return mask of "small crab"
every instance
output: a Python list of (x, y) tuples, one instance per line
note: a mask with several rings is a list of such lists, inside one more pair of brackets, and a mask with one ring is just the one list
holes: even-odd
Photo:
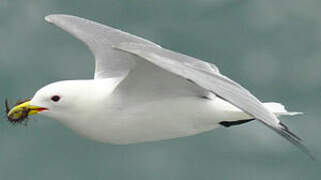
[(30, 100), (31, 99), (18, 100), (13, 107), (17, 107), (19, 108), (15, 108), (13, 112), (11, 108), (10, 109), (9, 103), (7, 99), (5, 99), (5, 105), (7, 117), (8, 121), (12, 123), (12, 124), (21, 123), (28, 119), (28, 115), (30, 111), (30, 109), (25, 107), (19, 107), (19, 105), (24, 103)]

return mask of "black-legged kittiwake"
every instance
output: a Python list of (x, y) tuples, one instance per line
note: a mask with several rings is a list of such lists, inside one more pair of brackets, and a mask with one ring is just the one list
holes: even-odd
[(276, 103), (262, 103), (246, 89), (234, 81), (221, 74), (215, 65), (204, 61), (163, 48), (152, 42), (117, 29), (78, 17), (67, 15), (50, 15), (45, 18), (48, 22), (58, 26), (83, 42), (89, 47), (95, 58), (95, 74), (93, 79), (83, 80), (71, 80), (54, 82), (38, 90), (31, 100), (18, 105), (11, 109), (8, 115), (13, 115), (22, 108), (29, 108), (29, 115), (38, 113), (56, 119), (80, 134), (93, 140), (109, 143), (124, 144), (161, 140), (187, 136), (209, 131), (221, 126), (226, 127), (244, 123), (256, 119), (285, 138), (305, 152), (308, 152), (301, 142), (301, 139), (292, 133), (277, 117), (281, 115), (296, 115), (296, 112), (287, 112), (282, 104)]

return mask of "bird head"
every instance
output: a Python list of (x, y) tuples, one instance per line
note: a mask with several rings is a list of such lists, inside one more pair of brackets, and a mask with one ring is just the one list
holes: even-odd
[(86, 105), (88, 101), (88, 96), (90, 93), (90, 83), (84, 83), (84, 81), (76, 81), (59, 81), (45, 86), (38, 90), (35, 94), (32, 99), (21, 104), (19, 104), (12, 108), (8, 113), (8, 117), (14, 117), (20, 111), (23, 109), (27, 111), (29, 115), (42, 114), (51, 118), (61, 120), (75, 119), (79, 116), (82, 115)]

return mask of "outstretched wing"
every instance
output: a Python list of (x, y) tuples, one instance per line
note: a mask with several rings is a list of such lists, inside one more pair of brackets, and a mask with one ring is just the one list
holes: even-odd
[[(56, 15), (49, 15), (45, 17), (46, 21), (55, 25), (68, 32), (72, 35), (86, 44), (93, 54), (95, 58), (95, 78), (101, 78), (116, 77), (126, 75), (135, 62), (133, 60), (135, 56), (120, 52), (111, 47), (122, 42), (131, 43), (138, 43), (155, 47), (159, 47), (159, 45), (147, 40), (111, 27), (92, 21), (78, 17), (67, 15), (58, 14)], [(200, 61), (193, 62), (195, 66), (209, 70), (214, 72), (218, 72), (218, 69), (215, 65)]]
[(123, 42), (131, 42), (144, 44), (152, 46), (158, 46), (152, 42), (116, 29), (111, 27), (106, 26), (89, 20), (78, 17), (67, 15), (50, 15), (45, 17), (45, 20), (48, 22), (56, 25), (62, 29), (68, 32), (72, 35), (86, 44), (93, 54), (95, 58), (95, 78), (102, 78), (115, 77), (126, 76), (131, 66), (133, 66), (133, 56), (113, 50), (112, 46)]
[[(85, 19), (68, 15), (50, 15), (45, 17), (46, 21), (56, 25), (69, 33), (86, 44), (93, 54), (95, 58), (95, 79), (100, 79), (114, 77), (120, 77), (119, 79), (120, 83), (116, 93), (123, 93), (127, 94), (126, 106), (132, 103), (131, 102), (135, 103), (158, 100), (165, 98), (172, 98), (180, 96), (186, 96), (190, 95), (201, 96), (208, 94), (203, 89), (196, 86), (187, 81), (182, 81), (182, 79), (150, 63), (145, 63), (137, 56), (114, 49), (113, 46), (126, 42), (127, 43), (137, 43), (155, 47), (160, 47), (152, 42), (108, 26), (104, 25)], [(203, 69), (212, 73), (219, 73), (218, 69), (215, 65), (199, 60), (190, 61), (182, 59), (182, 61), (185, 61), (200, 69)], [(140, 62), (137, 66), (137, 62)]]
[(155, 47), (141, 44), (131, 43), (122, 43), (115, 47), (115, 48), (128, 53), (136, 55), (161, 68), (182, 78), (190, 80), (200, 87), (205, 89), (213, 93), (219, 97), (229, 102), (255, 118), (288, 140), (303, 151), (309, 154), (308, 150), (301, 144), (301, 139), (291, 132), (289, 130), (284, 124), (280, 123), (279, 119), (271, 112), (263, 106), (261, 102), (247, 90), (237, 83), (222, 74), (210, 71), (193, 65), (193, 62), (197, 61), (196, 59), (176, 52), (159, 47)]

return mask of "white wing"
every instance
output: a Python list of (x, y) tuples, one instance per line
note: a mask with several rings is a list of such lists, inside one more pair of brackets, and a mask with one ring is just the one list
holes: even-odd
[[(127, 42), (138, 43), (156, 47), (160, 47), (152, 42), (108, 26), (104, 25), (85, 19), (68, 15), (50, 15), (45, 17), (46, 21), (56, 25), (69, 33), (86, 44), (92, 52), (95, 58), (95, 79), (114, 77), (120, 77), (125, 78), (119, 86), (116, 93), (126, 93), (128, 94), (126, 103), (135, 102), (150, 101), (165, 98), (170, 98), (180, 96), (194, 95), (201, 96), (209, 94), (202, 89), (186, 81), (183, 81), (176, 76), (149, 63), (145, 63), (136, 56), (116, 50), (112, 47), (120, 43)], [(219, 73), (218, 69), (215, 65), (198, 60), (191, 61), (185, 60), (188, 62), (201, 69), (203, 69), (213, 73)], [(139, 60), (140, 64), (136, 66), (136, 65)], [(157, 81), (153, 80), (157, 77)]]
[(117, 77), (126, 75), (128, 72), (130, 67), (133, 65), (134, 61), (132, 60), (133, 56), (123, 53), (116, 51), (111, 47), (114, 45), (123, 42), (132, 42), (146, 44), (153, 46), (157, 46), (157, 45), (149, 41), (127, 33), (121, 31), (92, 21), (77, 17), (68, 15), (50, 15), (45, 17), (46, 21), (54, 24), (73, 35), (75, 37), (83, 42), (87, 45), (94, 55), (96, 64), (95, 69), (95, 78)]
[(240, 85), (219, 73), (218, 69), (215, 65), (181, 54), (165, 49), (149, 41), (107, 26), (77, 17), (65, 15), (51, 15), (46, 17), (47, 21), (55, 24), (71, 34), (85, 43), (95, 56), (96, 64), (95, 78), (102, 78), (123, 76), (125, 79), (120, 83), (116, 93), (127, 94), (126, 97), (132, 97), (131, 101), (127, 99), (126, 103), (157, 100), (163, 98), (167, 98), (190, 95), (202, 96), (211, 92), (241, 109), (269, 127), (284, 137), (305, 152), (309, 153), (301, 143), (301, 139), (296, 136), (288, 130), (288, 128), (279, 121), (276, 116), (264, 107), (261, 102), (248, 91)]

